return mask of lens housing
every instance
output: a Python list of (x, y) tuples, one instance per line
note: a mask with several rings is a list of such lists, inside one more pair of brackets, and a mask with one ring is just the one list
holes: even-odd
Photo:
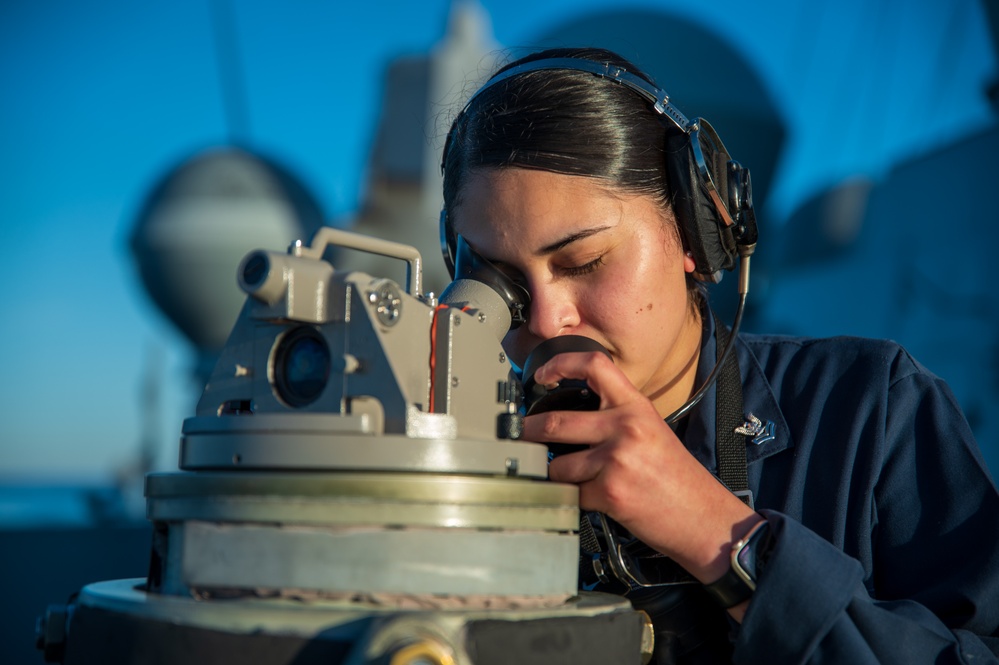
[(273, 378), (274, 386), (279, 398), (288, 405), (294, 407), (304, 407), (315, 401), (324, 390), (328, 382), (332, 363), (329, 348), (324, 338), (316, 328), (309, 326), (301, 326), (291, 330), (282, 336), (275, 350), (273, 361)]

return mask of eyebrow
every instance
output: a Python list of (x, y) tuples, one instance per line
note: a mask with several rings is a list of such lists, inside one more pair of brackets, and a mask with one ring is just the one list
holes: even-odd
[(539, 249), (536, 254), (543, 256), (552, 254), (574, 242), (587, 238), (611, 228), (610, 226), (599, 226), (573, 233), (557, 241)]

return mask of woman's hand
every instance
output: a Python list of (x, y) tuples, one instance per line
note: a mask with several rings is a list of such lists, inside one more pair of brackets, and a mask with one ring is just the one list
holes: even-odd
[(523, 438), (534, 441), (580, 444), (579, 452), (559, 456), (550, 463), (549, 474), (552, 481), (578, 484), (582, 509), (606, 513), (648, 545), (669, 556), (705, 584), (720, 578), (728, 568), (730, 548), (760, 517), (722, 485), (684, 447), (649, 400), (639, 392), (609, 358), (599, 353), (561, 353), (537, 370), (534, 376), (539, 384), (551, 385), (565, 379), (582, 379), (601, 397), (598, 411), (554, 411), (526, 417)]

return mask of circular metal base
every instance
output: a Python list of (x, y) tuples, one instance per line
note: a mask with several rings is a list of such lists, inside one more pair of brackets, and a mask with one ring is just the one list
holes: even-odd
[(73, 612), (64, 662), (68, 665), (98, 662), (109, 665), (141, 662), (148, 665), (187, 665), (192, 662), (238, 662), (242, 665), (390, 663), (394, 665), (497, 665), (514, 662), (520, 665), (547, 665), (554, 661), (579, 664), (640, 663), (651, 651), (651, 630), (644, 613), (634, 611), (625, 599), (605, 594), (585, 593), (555, 607), (534, 609), (413, 611), (363, 602), (268, 600), (201, 601), (189, 598), (159, 596), (141, 590), (142, 580), (119, 580), (88, 585), (81, 592)]

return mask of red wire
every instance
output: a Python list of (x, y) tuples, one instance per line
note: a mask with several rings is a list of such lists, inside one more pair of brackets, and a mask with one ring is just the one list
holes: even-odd
[(449, 306), (441, 304), (435, 308), (432, 319), (431, 336), (430, 369), (430, 382), (429, 405), (428, 413), (435, 413), (435, 381), (437, 333), (437, 325), (438, 313)]

